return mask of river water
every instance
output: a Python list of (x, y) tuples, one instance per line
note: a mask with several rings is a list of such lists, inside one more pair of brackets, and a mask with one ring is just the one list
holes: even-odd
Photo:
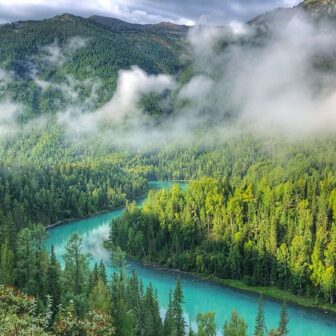
[[(248, 323), (250, 336), (252, 334), (258, 303), (258, 296), (242, 292), (206, 281), (202, 281), (190, 276), (181, 276), (185, 299), (184, 309), (186, 320), (195, 328), (197, 314), (212, 311), (216, 313), (216, 321), (219, 335), (225, 320), (230, 317), (232, 310), (236, 310)], [(109, 263), (110, 254), (103, 246), (103, 241), (107, 239), (109, 234), (109, 224), (111, 220), (120, 216), (124, 210), (115, 210), (100, 215), (55, 227), (49, 230), (49, 237), (46, 244), (47, 249), (54, 245), (58, 260), (62, 263), (66, 244), (72, 234), (76, 232), (83, 238), (83, 252), (88, 253), (90, 257), (90, 265), (103, 260), (107, 267), (107, 271), (110, 276), (115, 270)], [(289, 331), (289, 336), (336, 336), (336, 319), (325, 314), (295, 306), (289, 305), (288, 312), (290, 316)], [(150, 282), (157, 291), (162, 315), (166, 311), (169, 291), (174, 289), (177, 277), (175, 273), (162, 271), (148, 267), (136, 262), (130, 261), (127, 268), (130, 272), (135, 270), (146, 286)], [(269, 329), (277, 326), (282, 304), (265, 297), (265, 319)], [(172, 182), (152, 182), (152, 188), (169, 188)], [(141, 200), (137, 203), (140, 207), (145, 200)], [(186, 186), (182, 184), (182, 189)]]

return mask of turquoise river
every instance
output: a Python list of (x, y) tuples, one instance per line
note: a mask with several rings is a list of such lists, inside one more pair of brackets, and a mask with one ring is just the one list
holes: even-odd
[[(185, 301), (184, 309), (186, 321), (195, 327), (196, 314), (211, 311), (216, 312), (216, 321), (219, 335), (225, 320), (229, 318), (232, 311), (236, 310), (249, 324), (249, 335), (252, 335), (254, 322), (257, 310), (258, 296), (218, 285), (214, 283), (200, 280), (190, 276), (180, 275), (184, 289)], [(103, 246), (103, 241), (107, 239), (109, 234), (109, 224), (111, 220), (121, 215), (124, 210), (115, 210), (97, 216), (72, 222), (49, 229), (49, 236), (46, 247), (54, 245), (58, 260), (62, 263), (66, 243), (73, 233), (77, 233), (83, 238), (83, 252), (88, 253), (91, 265), (101, 260), (105, 262), (109, 275), (116, 270), (109, 264), (110, 254)], [(289, 305), (288, 312), (290, 316), (289, 331), (289, 336), (336, 336), (336, 319), (319, 312)], [(129, 271), (135, 270), (145, 284), (151, 283), (157, 291), (162, 315), (167, 307), (169, 291), (174, 288), (177, 276), (175, 272), (165, 272), (130, 261), (127, 266)], [(281, 303), (265, 298), (265, 316), (268, 328), (277, 327), (281, 307)], [(152, 182), (151, 187), (156, 188), (169, 188), (172, 182)], [(143, 200), (138, 202), (140, 207), (144, 200)], [(182, 184), (182, 189), (186, 186)]]

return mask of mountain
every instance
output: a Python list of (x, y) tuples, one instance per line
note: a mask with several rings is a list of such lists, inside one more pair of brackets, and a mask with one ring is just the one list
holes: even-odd
[[(26, 110), (20, 117), (24, 121), (39, 115), (54, 113), (64, 109), (70, 104), (75, 104), (74, 97), (84, 103), (88, 97), (96, 95), (93, 105), (87, 107), (93, 110), (110, 100), (116, 87), (119, 71), (136, 65), (149, 74), (157, 74), (162, 73), (177, 76), (189, 72), (191, 57), (186, 38), (189, 27), (166, 22), (155, 24), (135, 24), (103, 16), (80, 17), (69, 14), (62, 14), (53, 18), (39, 21), (22, 21), (0, 26), (0, 101), (12, 101), (24, 105)], [(242, 43), (262, 44), (267, 39), (272, 39), (273, 32), (282, 30), (288, 20), (298, 13), (304, 12), (316, 18), (334, 18), (336, 0), (307, 0), (292, 9), (279, 9), (259, 16), (249, 22), (256, 32), (255, 36)], [(6, 81), (1, 79), (1, 73), (5, 73), (12, 79)], [(323, 61), (323, 65), (336, 63), (332, 60)]]
[(144, 24), (146, 25), (128, 23), (118, 19), (108, 17), (98, 16), (92, 16), (88, 19), (107, 27), (112, 30), (123, 31), (127, 30), (132, 31), (145, 32), (161, 34), (179, 38), (184, 37), (188, 34), (189, 27), (184, 25), (179, 25), (168, 22), (163, 22), (156, 24)]
[[(41, 114), (52, 113), (65, 107), (68, 102), (64, 97), (64, 84), (70, 81), (84, 99), (94, 88), (89, 87), (77, 88), (85, 85), (90, 81), (100, 86), (99, 96), (95, 105), (101, 105), (110, 99), (115, 89), (119, 69), (130, 69), (134, 64), (150, 74), (164, 73), (177, 75), (185, 66), (189, 58), (180, 56), (187, 56), (188, 52), (184, 38), (188, 27), (163, 23), (156, 25), (134, 25), (115, 19), (98, 17), (84, 18), (68, 14), (64, 14), (49, 19), (38, 21), (24, 21), (7, 24), (0, 26), (0, 69), (11, 75), (13, 80), (7, 83), (4, 91), (0, 81), (0, 100), (9, 100), (24, 104), (27, 108), (24, 118), (30, 118)], [(46, 82), (54, 84), (46, 86)]]
[(336, 11), (336, 1), (334, 0), (306, 0), (304, 1), (298, 5), (299, 8), (303, 8), (303, 9), (312, 11), (312, 13), (317, 14), (331, 15), (335, 15)]

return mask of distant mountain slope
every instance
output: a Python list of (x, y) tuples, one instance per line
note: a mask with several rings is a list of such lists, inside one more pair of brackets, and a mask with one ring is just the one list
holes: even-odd
[[(63, 14), (47, 20), (18, 22), (0, 26), (0, 101), (12, 101), (26, 105), (26, 112), (19, 117), (24, 120), (48, 113), (54, 113), (64, 109), (77, 99), (86, 104), (86, 98), (94, 96), (93, 109), (104, 104), (111, 98), (116, 87), (118, 71), (122, 69), (129, 69), (135, 64), (150, 74), (166, 73), (178, 76), (190, 64), (191, 58), (186, 40), (189, 27), (165, 22), (147, 25), (128, 23), (117, 19), (99, 16), (92, 16), (87, 19), (69, 14)], [(311, 14), (317, 21), (322, 18), (335, 19), (336, 0), (306, 0), (292, 9), (279, 9), (259, 16), (248, 23), (257, 32), (252, 36), (244, 37), (238, 42), (257, 46), (271, 40), (274, 32), (279, 32), (293, 16), (300, 12)], [(317, 60), (324, 69), (336, 71), (336, 63), (334, 53)], [(230, 42), (225, 41), (223, 48)]]
[[(0, 26), (0, 69), (13, 74), (15, 78), (7, 85), (6, 90), (2, 90), (0, 85), (0, 98), (6, 96), (12, 100), (26, 104), (29, 110), (27, 117), (55, 111), (65, 106), (66, 102), (62, 96), (62, 88), (55, 86), (51, 88), (44, 89), (36, 83), (36, 77), (40, 80), (59, 84), (69, 81), (68, 77), (72, 76), (72, 82), (89, 80), (99, 79), (101, 86), (99, 93), (98, 105), (107, 101), (112, 95), (116, 85), (117, 74), (120, 69), (129, 69), (132, 65), (137, 65), (148, 73), (155, 74), (162, 73), (177, 74), (184, 65), (181, 55), (186, 53), (186, 45), (182, 33), (186, 28), (173, 25), (163, 24), (147, 26), (140, 30), (140, 25), (133, 25), (114, 19), (94, 18), (86, 19), (68, 14), (64, 14), (47, 20), (18, 22)], [(87, 95), (84, 87), (80, 94)]]
[(310, 10), (316, 13), (325, 14), (331, 14), (335, 15), (336, 13), (336, 1), (334, 0), (305, 0), (301, 3), (300, 3), (298, 7), (301, 7), (305, 9)]
[(133, 24), (122, 21), (118, 19), (108, 17), (96, 16), (92, 16), (88, 18), (90, 20), (103, 25), (107, 27), (112, 30), (129, 30), (154, 33), (167, 35), (173, 37), (173, 36), (178, 37), (185, 37), (188, 32), (189, 27), (184, 25), (179, 25), (168, 22), (163, 22), (156, 24), (147, 24), (143, 25), (139, 24)]
[(277, 20), (277, 22), (285, 22), (291, 19), (295, 15), (299, 13), (303, 13), (317, 20), (323, 19), (324, 20), (334, 20), (336, 17), (336, 0), (304, 0), (296, 6), (292, 8), (280, 8), (266, 13), (258, 16), (249, 22), (256, 25), (259, 24), (263, 24), (267, 22), (271, 25), (272, 21)]

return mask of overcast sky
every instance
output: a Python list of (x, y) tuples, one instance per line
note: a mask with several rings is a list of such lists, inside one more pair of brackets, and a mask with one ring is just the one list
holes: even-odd
[(169, 21), (182, 24), (187, 24), (192, 25), (199, 21), (210, 21), (220, 23), (228, 23), (232, 21), (239, 21), (243, 22), (269, 10), (280, 7), (290, 7), (300, 2), (300, 0), (81, 0), (0, 0), (0, 23), (6, 23), (20, 20), (48, 18), (65, 12), (85, 17), (96, 14), (118, 18), (129, 22), (146, 23), (154, 23), (164, 21)]

